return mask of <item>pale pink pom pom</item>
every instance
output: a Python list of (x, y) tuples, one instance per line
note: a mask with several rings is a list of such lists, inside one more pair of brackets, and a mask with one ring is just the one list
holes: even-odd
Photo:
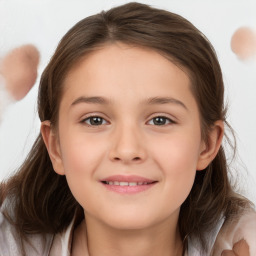
[(37, 69), (39, 61), (39, 52), (35, 46), (31, 45), (26, 45), (16, 48), (6, 55), (2, 61), (1, 65), (0, 70), (5, 80), (5, 86), (7, 90), (10, 94), (15, 100), (21, 100), (26, 95), (36, 82), (37, 74)]
[(242, 27), (235, 31), (235, 32), (232, 37), (231, 42), (231, 48), (234, 53), (242, 60), (244, 60), (254, 56), (256, 53), (256, 32), (251, 29), (247, 27)]

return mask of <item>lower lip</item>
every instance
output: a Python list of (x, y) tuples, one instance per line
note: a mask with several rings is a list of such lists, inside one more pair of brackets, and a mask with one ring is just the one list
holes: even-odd
[(101, 182), (102, 185), (107, 189), (111, 191), (113, 191), (122, 194), (134, 194), (145, 191), (153, 187), (153, 186), (157, 184), (157, 182), (152, 183), (145, 185), (127, 186), (111, 185), (105, 184)]

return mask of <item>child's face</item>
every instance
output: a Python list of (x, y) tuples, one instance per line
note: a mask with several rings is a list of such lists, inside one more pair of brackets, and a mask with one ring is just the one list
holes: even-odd
[[(65, 81), (63, 97), (60, 106), (59, 115), (58, 136), (53, 134), (52, 153), (52, 159), (55, 170), (60, 174), (65, 174), (72, 193), (85, 210), (86, 218), (90, 218), (116, 228), (143, 228), (152, 226), (158, 223), (177, 221), (180, 207), (188, 195), (193, 185), (196, 170), (203, 169), (207, 165), (203, 156), (206, 149), (205, 143), (201, 139), (199, 111), (195, 100), (190, 89), (190, 81), (188, 77), (181, 69), (159, 54), (151, 50), (119, 44), (112, 44), (90, 54), (71, 70)], [(152, 185), (129, 184), (136, 186), (125, 187), (118, 185), (109, 185), (102, 183), (114, 175), (128, 176), (128, 181), (137, 181), (129, 179), (130, 174), (154, 181)], [(117, 176), (110, 181), (119, 181)]]

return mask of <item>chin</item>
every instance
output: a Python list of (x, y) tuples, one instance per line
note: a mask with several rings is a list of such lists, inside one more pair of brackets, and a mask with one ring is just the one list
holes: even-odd
[(103, 221), (106, 224), (111, 227), (115, 229), (124, 230), (138, 230), (145, 229), (157, 223), (157, 220), (151, 216), (146, 216), (145, 213), (141, 214), (137, 213), (130, 212), (115, 214), (113, 214), (113, 213), (107, 216), (105, 214)]

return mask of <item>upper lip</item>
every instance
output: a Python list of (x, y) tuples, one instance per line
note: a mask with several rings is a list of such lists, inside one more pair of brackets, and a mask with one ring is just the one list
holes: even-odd
[(103, 179), (100, 181), (110, 181), (127, 182), (145, 182), (150, 183), (156, 181), (154, 180), (143, 177), (135, 175), (112, 175), (114, 176), (110, 176)]

